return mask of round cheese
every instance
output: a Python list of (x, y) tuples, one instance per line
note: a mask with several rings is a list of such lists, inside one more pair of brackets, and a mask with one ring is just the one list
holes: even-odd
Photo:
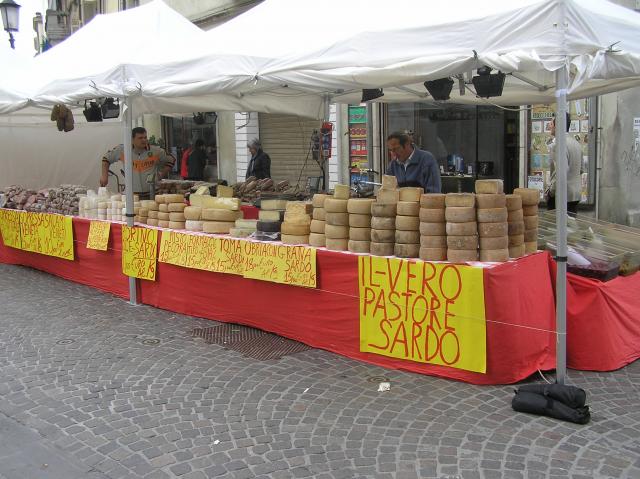
[(158, 227), (165, 228), (169, 228), (169, 221), (167, 220), (158, 220)]
[(475, 189), (476, 193), (481, 194), (499, 194), (503, 193), (503, 180), (499, 179), (489, 179), (485, 180), (475, 180)]
[(524, 244), (524, 234), (515, 234), (517, 235), (512, 235), (508, 236), (509, 240), (508, 241), (508, 245), (509, 247), (514, 246), (519, 246)]
[(325, 225), (325, 235), (327, 239), (344, 239), (346, 240), (349, 236), (349, 226), (332, 225), (327, 223)]
[(326, 238), (324, 234), (320, 234), (311, 232), (309, 236), (309, 245), (316, 247), (324, 247), (326, 243)]
[(284, 217), (284, 221), (293, 224), (310, 225), (311, 221), (311, 217), (309, 214), (293, 213), (289, 213), (285, 212)]
[(418, 244), (420, 241), (420, 235), (419, 231), (411, 231), (395, 230), (395, 242), (402, 244)]
[(147, 218), (141, 216), (135, 221), (141, 224), (147, 224)]
[(527, 230), (534, 229), (538, 227), (538, 216), (524, 216), (524, 220), (525, 230)]
[(509, 222), (514, 222), (518, 221), (522, 222), (523, 220), (523, 210), (521, 209), (515, 209), (517, 210), (512, 210), (508, 211), (508, 215), (507, 220)]
[(517, 221), (513, 222), (509, 222), (508, 225), (508, 235), (510, 236), (523, 234), (525, 229), (523, 221)]
[(154, 200), (156, 203), (160, 204), (165, 203), (164, 199), (165, 195), (163, 194), (157, 194), (159, 195), (155, 195)]
[(526, 216), (537, 216), (538, 214), (538, 205), (530, 205), (528, 206), (523, 206), (523, 215)]
[(154, 219), (158, 219), (158, 215), (159, 213), (158, 211), (150, 210), (148, 212), (148, 218)]
[(147, 220), (147, 225), (154, 226), (158, 226), (158, 220), (153, 218), (150, 218), (150, 216)]
[(399, 200), (403, 202), (414, 202), (418, 203), (422, 194), (424, 194), (424, 189), (421, 187), (403, 187), (399, 189)]
[(211, 221), (236, 222), (234, 221), (242, 217), (242, 212), (222, 209), (206, 208), (201, 210), (201, 219)]
[(370, 253), (370, 241), (348, 240), (348, 251), (356, 253)]
[(456, 223), (446, 223), (446, 234), (455, 236), (476, 235), (478, 231), (477, 224), (474, 220), (470, 222)]
[(445, 201), (446, 195), (439, 193), (427, 193), (422, 195), (421, 195), (419, 204), (421, 208), (440, 209), (444, 209), (446, 205), (445, 206)]
[(343, 213), (327, 212), (325, 221), (327, 225), (344, 226), (349, 226), (349, 214), (345, 212)]
[(460, 262), (477, 261), (478, 253), (476, 249), (470, 250), (465, 250), (447, 249), (447, 260), (451, 262)]
[(395, 226), (397, 230), (414, 231), (418, 232), (419, 230), (420, 221), (419, 217), (413, 216), (403, 216), (397, 215), (395, 221)]
[(185, 229), (185, 223), (183, 220), (182, 222), (178, 221), (169, 221), (169, 225), (168, 227), (172, 229)]
[(161, 212), (168, 213), (168, 206), (166, 203), (162, 203), (158, 205), (158, 211)]
[(167, 204), (174, 203), (183, 203), (185, 198), (184, 199), (184, 195), (180, 194), (165, 194), (163, 199), (164, 201), (163, 202)]
[(348, 239), (338, 239), (326, 237), (325, 240), (325, 246), (328, 250), (341, 251), (348, 251)]
[(445, 208), (420, 208), (419, 213), (419, 218), (421, 222), (432, 223), (445, 223)]
[(525, 206), (537, 205), (539, 203), (540, 193), (538, 189), (526, 188), (514, 188), (514, 194), (521, 196), (522, 200), (522, 205)]
[(525, 255), (525, 246), (523, 242), (522, 244), (513, 246), (509, 246), (508, 250), (509, 252), (509, 257), (512, 258), (519, 258)]
[(158, 212), (158, 214), (157, 216), (159, 220), (166, 221), (170, 221), (170, 214), (167, 212)]
[(508, 211), (519, 210), (517, 209), (522, 209), (522, 198), (520, 195), (512, 194), (508, 194), (510, 195), (506, 195), (506, 206), (508, 210)]
[(173, 212), (169, 213), (169, 220), (175, 222), (183, 222), (186, 220), (185, 215), (181, 212)]
[(197, 221), (201, 219), (202, 209), (201, 207), (193, 206), (189, 206), (184, 209), (183, 215), (184, 214), (186, 220)]
[(447, 247), (427, 247), (421, 246), (419, 249), (419, 259), (426, 261), (447, 261)]
[(537, 229), (525, 229), (523, 236), (524, 236), (524, 241), (525, 243), (532, 242), (537, 242), (537, 239), (538, 233)]
[(289, 223), (285, 221), (281, 226), (281, 230), (282, 236), (288, 235), (291, 236), (308, 236), (310, 232), (310, 225), (296, 224)]
[(534, 241), (530, 242), (525, 242), (525, 254), (529, 254), (537, 252), (537, 241)]
[(347, 213), (347, 209), (348, 201), (347, 199), (337, 199), (329, 197), (325, 199), (324, 208), (327, 213)]
[(446, 228), (445, 223), (420, 222), (419, 230), (422, 235), (441, 236), (446, 234)]
[[(349, 239), (359, 241), (371, 241), (371, 228), (349, 227)], [(392, 231), (390, 230), (380, 230), (383, 231)]]
[(199, 232), (203, 230), (203, 222), (198, 220), (188, 220), (188, 218), (185, 222), (185, 229), (189, 231), (197, 231)]
[(378, 256), (392, 256), (394, 253), (394, 242), (388, 243), (378, 243), (372, 241), (370, 244), (370, 254)]
[(184, 203), (170, 203), (167, 205), (169, 213), (170, 212), (183, 212), (187, 205)]
[(153, 200), (141, 200), (141, 207), (145, 208), (149, 210), (157, 210), (158, 207), (156, 202)]
[(234, 237), (241, 238), (245, 238), (250, 237), (254, 230), (236, 227), (235, 227), (230, 229), (229, 234)]
[(463, 250), (468, 250), (477, 249), (478, 245), (478, 235), (470, 235), (468, 236), (447, 236), (447, 245), (448, 249)]
[(349, 226), (359, 228), (370, 228), (371, 222), (371, 216), (368, 214), (349, 214)]
[(478, 223), (478, 233), (480, 237), (497, 237), (504, 236), (508, 235), (508, 223), (504, 222), (498, 223)]
[(310, 226), (310, 232), (324, 234), (325, 228), (325, 221), (316, 220), (312, 220)]
[(360, 214), (371, 215), (371, 206), (376, 200), (372, 198), (353, 198), (348, 200), (347, 207), (348, 213), (355, 214)]
[(397, 204), (397, 215), (408, 216), (418, 216), (420, 210), (420, 206), (418, 202), (406, 201), (399, 201)]
[(395, 230), (396, 226), (396, 217), (380, 217), (372, 216), (371, 224), (371, 228), (376, 229), (382, 229)]
[(256, 224), (256, 230), (260, 232), (267, 233), (276, 233), (281, 231), (281, 221), (271, 221), (259, 220)]
[(471, 206), (461, 207), (453, 207), (447, 206), (445, 210), (445, 217), (447, 222), (455, 223), (459, 223), (472, 222), (476, 221), (476, 211), (475, 207)]
[(506, 207), (506, 195), (502, 194), (476, 194), (476, 207), (479, 209), (485, 209), (502, 208)]
[(297, 235), (281, 233), (281, 242), (284, 244), (296, 245), (303, 244), (309, 244), (309, 235)]
[(371, 228), (371, 241), (378, 243), (395, 243), (395, 230), (385, 229), (375, 229)]
[[(447, 249), (447, 236), (420, 236), (420, 246), (428, 248), (436, 248)], [(446, 250), (445, 254), (446, 256)]]
[(325, 221), (326, 219), (326, 210), (323, 208), (313, 208), (312, 218), (316, 220)]
[(472, 193), (446, 193), (445, 203), (446, 207), (475, 207), (475, 195)]
[(236, 222), (212, 221), (203, 221), (203, 232), (207, 233), (220, 234), (228, 234), (231, 228), (234, 228)]
[(419, 256), (420, 244), (404, 244), (396, 243), (394, 246), (394, 255), (401, 258), (416, 258)]
[(509, 260), (509, 252), (508, 248), (503, 248), (505, 249), (480, 250), (480, 261), (485, 262), (503, 262)]
[(323, 208), (326, 198), (330, 198), (330, 195), (317, 193), (319, 194), (314, 194), (312, 200), (312, 205), (314, 209), (317, 208)]
[(501, 208), (483, 209), (477, 209), (477, 221), (480, 223), (489, 223), (506, 222), (508, 217), (508, 213), (506, 207)]
[(483, 237), (479, 239), (479, 245), (481, 250), (500, 250), (508, 248), (509, 244), (509, 236), (502, 236), (500, 237)]
[(389, 204), (371, 203), (371, 212), (372, 216), (377, 217), (395, 217), (397, 212), (397, 204), (393, 203), (394, 204)]

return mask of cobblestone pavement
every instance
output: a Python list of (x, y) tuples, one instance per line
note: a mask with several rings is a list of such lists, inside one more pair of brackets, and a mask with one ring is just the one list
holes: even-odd
[[(0, 478), (23, 479), (31, 477), (116, 479), (121, 478), (324, 478), (640, 478), (640, 361), (614, 373), (569, 372), (569, 381), (587, 390), (594, 415), (586, 427), (513, 412), (509, 406), (514, 386), (482, 387), (367, 365), (321, 350), (312, 350), (273, 361), (260, 362), (190, 337), (192, 328), (215, 323), (144, 306), (131, 306), (121, 299), (28, 268), (0, 265), (0, 436)], [(381, 393), (376, 390), (381, 377), (389, 378), (392, 390)], [(82, 470), (80, 475), (70, 475), (69, 470)], [(56, 457), (65, 465), (55, 468)], [(35, 435), (37, 441), (20, 438)], [(22, 460), (14, 452), (20, 446)]]

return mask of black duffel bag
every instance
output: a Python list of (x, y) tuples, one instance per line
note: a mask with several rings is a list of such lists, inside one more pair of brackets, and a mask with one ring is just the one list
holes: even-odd
[(586, 402), (586, 394), (584, 390), (580, 388), (572, 386), (557, 384), (534, 384), (524, 385), (519, 388), (518, 391), (523, 392), (529, 392), (543, 395), (551, 398), (573, 408), (584, 407)]
[(512, 402), (512, 408), (516, 411), (546, 416), (579, 424), (587, 424), (590, 420), (589, 406), (583, 406), (574, 408), (558, 400), (554, 399), (550, 396), (522, 390), (517, 390)]

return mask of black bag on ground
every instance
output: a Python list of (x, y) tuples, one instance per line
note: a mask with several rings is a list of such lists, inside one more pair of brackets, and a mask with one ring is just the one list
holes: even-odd
[(522, 386), (517, 390), (520, 392), (529, 392), (543, 395), (561, 402), (570, 407), (575, 408), (584, 407), (586, 402), (586, 394), (583, 389), (572, 386), (557, 384), (531, 384)]
[(573, 408), (546, 395), (525, 391), (521, 389), (516, 391), (515, 395), (512, 401), (512, 408), (517, 411), (522, 412), (548, 416), (554, 418), (579, 424), (585, 424), (589, 422), (590, 418), (589, 406), (586, 406)]

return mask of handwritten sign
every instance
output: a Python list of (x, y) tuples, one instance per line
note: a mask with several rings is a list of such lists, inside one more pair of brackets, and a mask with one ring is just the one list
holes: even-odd
[(158, 231), (154, 229), (134, 227), (130, 227), (122, 225), (122, 270), (125, 275), (142, 279), (155, 280), (157, 265), (157, 235)]
[(306, 287), (316, 287), (316, 249), (304, 246), (294, 246), (244, 241), (244, 255), (246, 259), (244, 277), (261, 280)]
[(16, 210), (4, 209), (0, 209), (0, 232), (3, 241), (6, 246), (14, 248), (21, 249), (20, 217), (22, 213)]
[(21, 244), (23, 250), (58, 257), (69, 260), (74, 260), (74, 252), (72, 218), (71, 217), (54, 214), (26, 212), (21, 215), (20, 220)]
[(419, 362), (437, 364), (482, 373), (486, 373), (486, 331), (482, 269), (460, 265), (434, 263), (368, 256), (359, 256), (360, 331), (360, 351)]
[(99, 221), (91, 221), (86, 248), (91, 249), (105, 251), (107, 250), (110, 232), (110, 228), (111, 224), (109, 222)]
[(244, 260), (240, 241), (235, 239), (168, 231), (163, 231), (161, 241), (159, 261), (184, 267), (222, 273), (242, 275), (244, 270)]

